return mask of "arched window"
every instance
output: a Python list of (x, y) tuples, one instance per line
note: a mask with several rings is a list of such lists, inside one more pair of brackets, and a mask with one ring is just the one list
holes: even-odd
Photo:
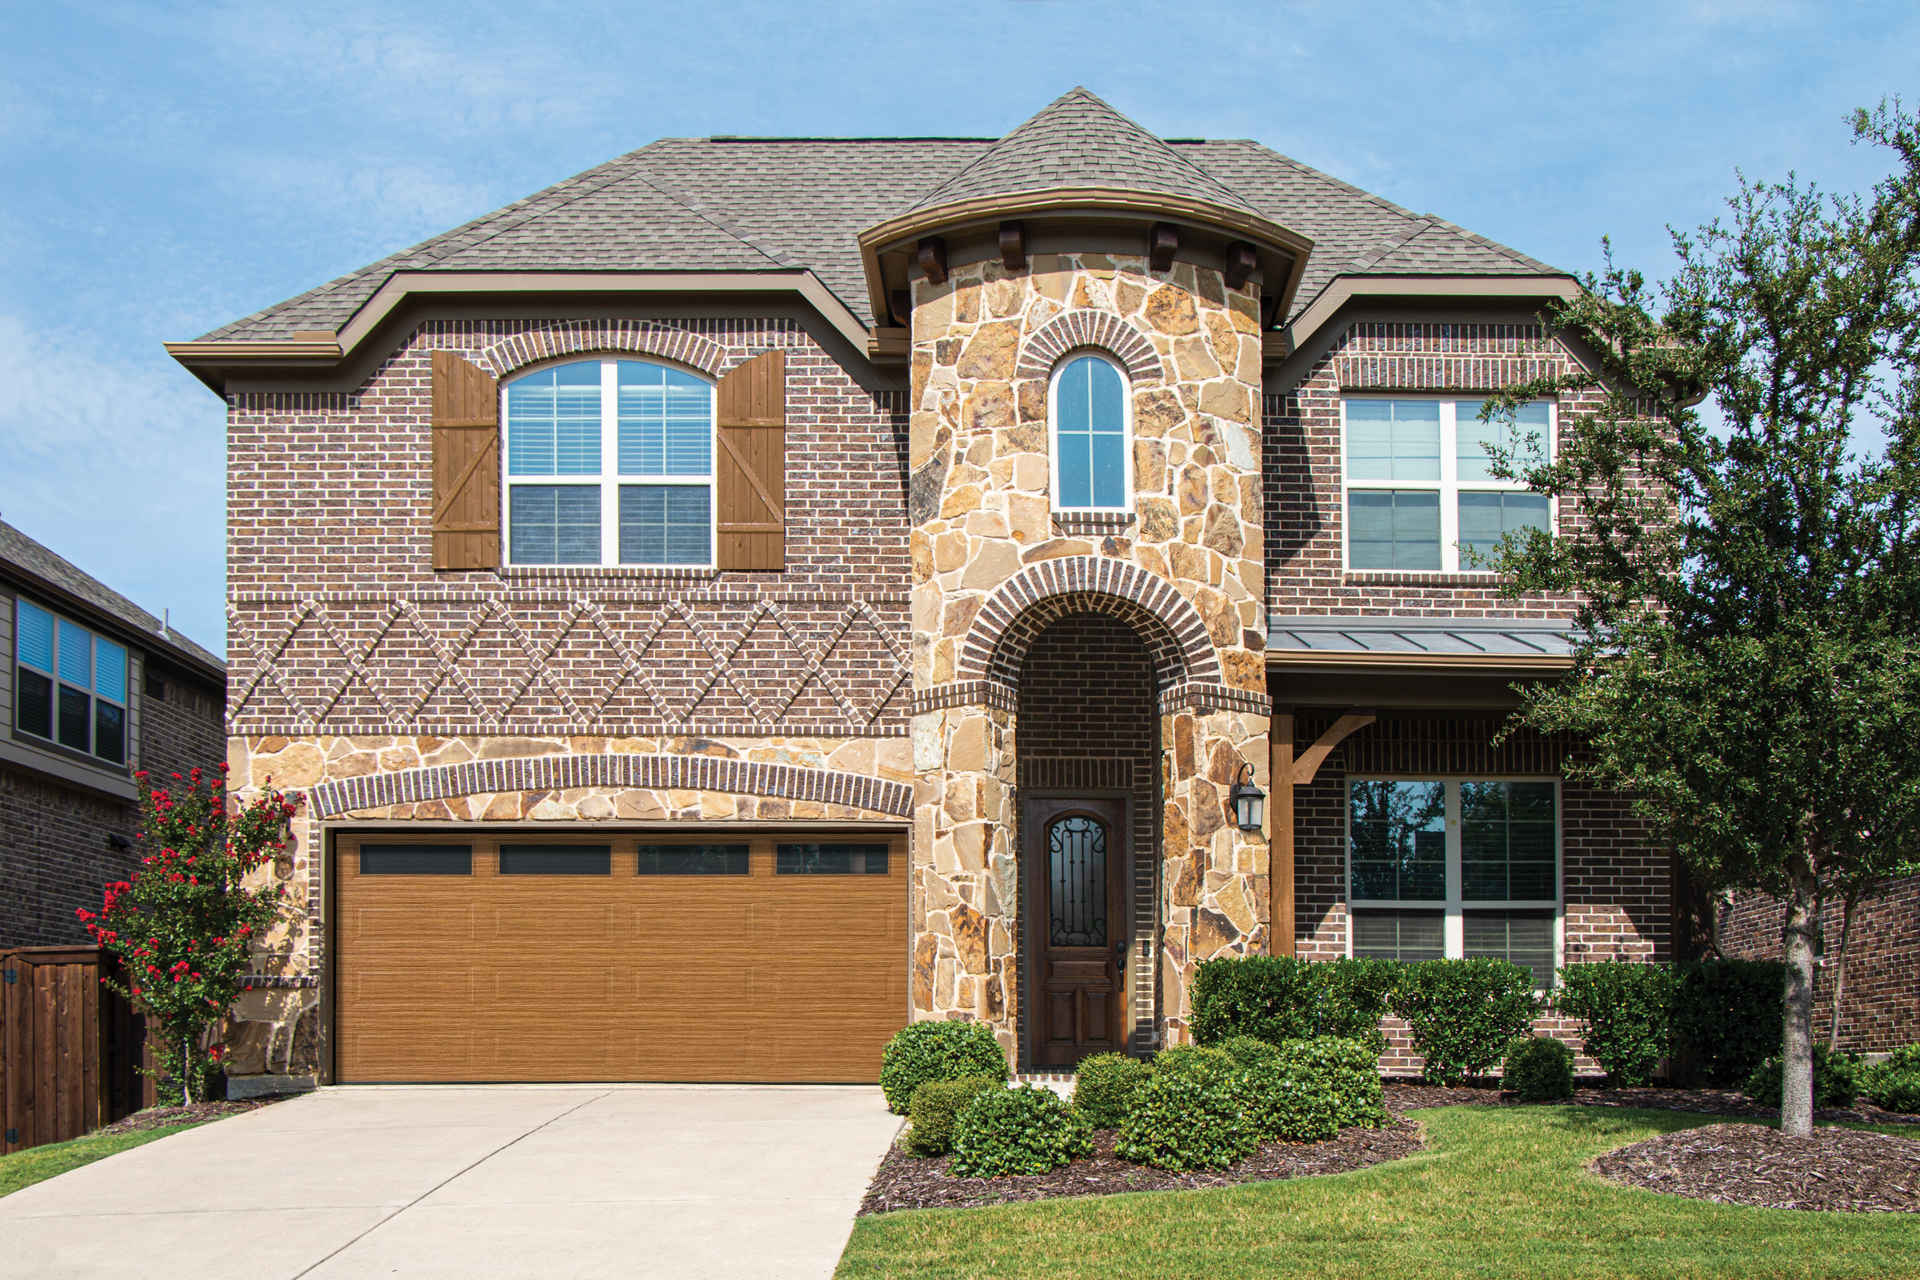
[(1054, 509), (1064, 511), (1125, 511), (1131, 508), (1131, 452), (1129, 442), (1130, 411), (1127, 379), (1119, 364), (1102, 353), (1085, 352), (1068, 356), (1056, 370), (1051, 389), (1052, 498)]
[(688, 372), (649, 362), (604, 358), (546, 367), (509, 382), (504, 390), (505, 452), (508, 563), (516, 565), (603, 565), (705, 566), (713, 564), (713, 386)]

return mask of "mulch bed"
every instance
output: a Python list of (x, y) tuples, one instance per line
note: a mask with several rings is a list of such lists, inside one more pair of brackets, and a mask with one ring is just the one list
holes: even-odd
[(1387, 1129), (1344, 1129), (1336, 1139), (1316, 1144), (1269, 1144), (1224, 1171), (1175, 1172), (1127, 1162), (1112, 1153), (1118, 1130), (1095, 1130), (1095, 1155), (1044, 1174), (981, 1179), (952, 1176), (946, 1172), (951, 1156), (916, 1157), (896, 1145), (885, 1155), (860, 1207), (862, 1215), (910, 1209), (961, 1208), (1056, 1198), (1140, 1191), (1189, 1190), (1344, 1172), (1404, 1156), (1422, 1146), (1413, 1124), (1399, 1120)]
[(220, 1100), (198, 1103), (191, 1106), (165, 1105), (150, 1107), (94, 1131), (87, 1136), (107, 1136), (147, 1130), (172, 1125), (206, 1122), (259, 1109), (303, 1094), (297, 1093), (263, 1095), (242, 1100)]
[(1808, 1139), (1788, 1139), (1776, 1130), (1755, 1125), (1727, 1123), (1677, 1131), (1608, 1153), (1592, 1161), (1592, 1169), (1611, 1180), (1655, 1191), (1720, 1203), (1785, 1209), (1860, 1212), (1920, 1212), (1920, 1140), (1837, 1128), (1816, 1129)]
[[(1756, 1105), (1736, 1090), (1647, 1087), (1606, 1089), (1603, 1076), (1577, 1079), (1574, 1096), (1560, 1103), (1586, 1106), (1667, 1110), (1734, 1117), (1778, 1120), (1778, 1109)], [(1389, 1080), (1385, 1083), (1386, 1105), (1390, 1111), (1457, 1105), (1526, 1105), (1491, 1082), (1453, 1088), (1430, 1086), (1403, 1080)], [(1814, 1118), (1826, 1123), (1907, 1124), (1920, 1125), (1920, 1116), (1882, 1110), (1863, 1097), (1850, 1109), (1819, 1109)]]
[[(897, 1145), (885, 1155), (859, 1209), (862, 1215), (912, 1209), (969, 1207), (1120, 1192), (1198, 1189), (1346, 1172), (1408, 1155), (1423, 1146), (1416, 1125), (1399, 1117), (1408, 1110), (1459, 1105), (1522, 1106), (1515, 1095), (1491, 1081), (1451, 1088), (1390, 1079), (1384, 1085), (1385, 1107), (1396, 1119), (1385, 1129), (1345, 1129), (1332, 1141), (1315, 1144), (1269, 1144), (1228, 1170), (1179, 1173), (1126, 1162), (1113, 1154), (1117, 1130), (1095, 1131), (1095, 1156), (1040, 1175), (976, 1179), (948, 1175), (949, 1157), (916, 1157)], [(1651, 1189), (1729, 1203), (1812, 1209), (1920, 1212), (1920, 1141), (1834, 1129), (1819, 1130), (1811, 1143), (1787, 1143), (1776, 1130), (1750, 1124), (1718, 1124), (1666, 1135), (1602, 1156), (1593, 1166), (1606, 1177)], [(1601, 1077), (1578, 1081), (1572, 1105), (1663, 1110), (1753, 1119), (1777, 1119), (1778, 1110), (1757, 1106), (1737, 1091), (1646, 1087), (1610, 1089)], [(1816, 1118), (1825, 1122), (1920, 1125), (1920, 1116), (1882, 1111), (1862, 1098), (1855, 1109), (1817, 1111)]]

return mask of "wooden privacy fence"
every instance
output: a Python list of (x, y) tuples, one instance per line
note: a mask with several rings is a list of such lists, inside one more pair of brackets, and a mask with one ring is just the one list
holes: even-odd
[(144, 1018), (134, 1013), (129, 1002), (102, 985), (103, 966), (113, 962), (96, 947), (39, 947), (0, 951), (0, 1096), (4, 1096), (5, 1153), (75, 1138), (154, 1103), (154, 1081), (139, 1073), (145, 1051)]

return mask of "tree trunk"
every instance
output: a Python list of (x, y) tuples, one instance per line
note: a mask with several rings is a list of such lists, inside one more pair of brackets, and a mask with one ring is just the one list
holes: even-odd
[(1810, 1137), (1813, 1117), (1812, 1016), (1814, 980), (1813, 911), (1817, 883), (1807, 851), (1802, 848), (1793, 859), (1783, 938), (1788, 973), (1784, 998), (1783, 1091), (1780, 1130), (1787, 1137)]
[(192, 1054), (193, 1038), (190, 1034), (182, 1037), (182, 1071), (183, 1105), (191, 1107), (193, 1100), (193, 1085)]
[(1830, 1054), (1838, 1052), (1845, 977), (1852, 919), (1861, 895), (1857, 889), (1848, 893), (1843, 906), (1843, 918), (1835, 970), (1828, 1048)]

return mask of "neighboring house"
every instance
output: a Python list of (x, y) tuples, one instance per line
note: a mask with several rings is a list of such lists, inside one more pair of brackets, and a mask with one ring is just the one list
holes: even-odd
[[(271, 1061), (340, 1081), (574, 1079), (873, 1080), (885, 1036), (911, 1017), (984, 1020), (1023, 1068), (1061, 1067), (1104, 1047), (1144, 1052), (1185, 1038), (1194, 968), (1214, 955), (1506, 956), (1526, 965), (1669, 954), (1670, 859), (1644, 846), (1621, 798), (1560, 778), (1572, 742), (1493, 738), (1523, 681), (1567, 669), (1563, 600), (1505, 601), (1472, 557), (1507, 531), (1566, 516), (1490, 472), (1477, 407), (1486, 390), (1574, 360), (1534, 319), (1573, 278), (1431, 215), (1415, 215), (1249, 141), (1161, 140), (1078, 89), (1003, 138), (667, 139), (170, 351), (230, 405), (231, 752), (238, 782), (303, 792), (289, 876), (303, 910), (277, 949)], [(1266, 794), (1263, 819), (1242, 830), (1231, 795), (1244, 774)], [(1565, 405), (1536, 404), (1523, 425), (1549, 447)]]
[(0, 522), (0, 641), (11, 660), (9, 678), (0, 684), (7, 733), (0, 737), (0, 947), (85, 945), (90, 942), (75, 913), (80, 908), (99, 909), (104, 884), (129, 876), (135, 867), (140, 798), (133, 773), (148, 770), (163, 786), (168, 774), (217, 765), (227, 752), (222, 721), (226, 676), (223, 662), (124, 597), (10, 526)]

